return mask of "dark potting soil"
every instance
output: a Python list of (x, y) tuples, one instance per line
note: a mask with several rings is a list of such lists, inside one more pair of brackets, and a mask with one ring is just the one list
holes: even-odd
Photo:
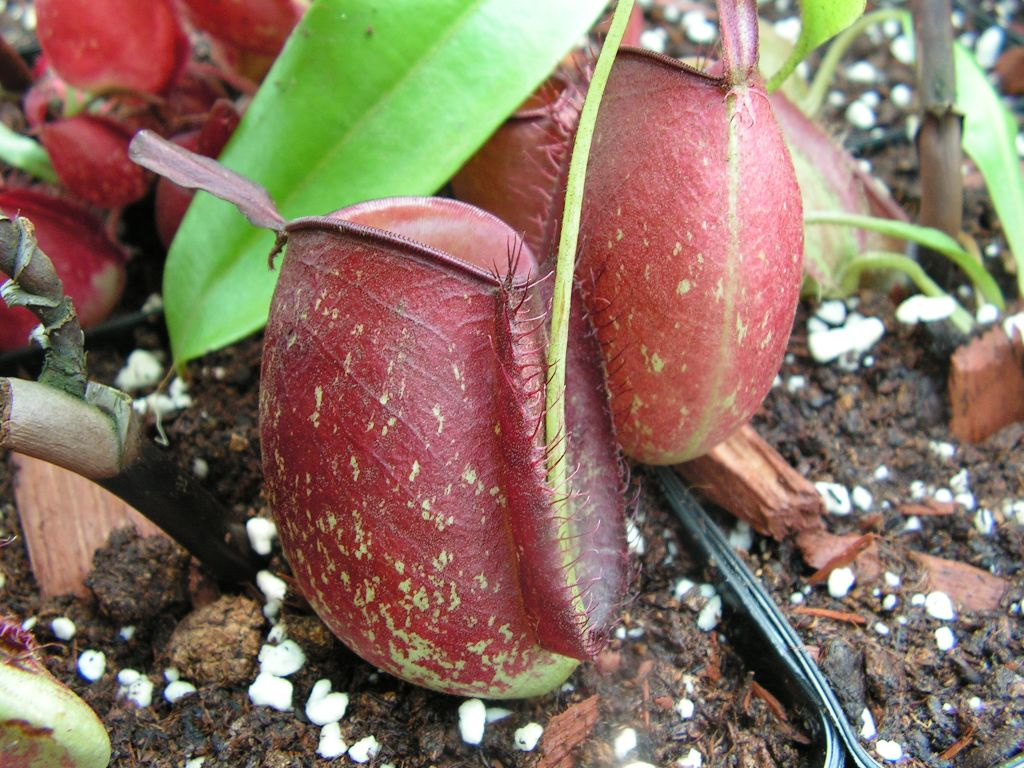
[[(6, 543), (0, 551), (0, 614), (35, 619), (47, 666), (98, 711), (111, 735), (115, 766), (180, 767), (200, 757), (204, 767), (327, 765), (315, 756), (320, 729), (307, 721), (302, 708), (314, 681), (325, 677), (351, 698), (340, 732), (348, 745), (372, 734), (381, 746), (372, 766), (624, 766), (635, 760), (657, 766), (696, 765), (697, 754), (705, 766), (789, 766), (822, 764), (799, 717), (775, 702), (786, 697), (752, 672), (737, 649), (728, 618), (707, 632), (697, 626), (710, 598), (699, 586), (711, 578), (693, 565), (679, 540), (676, 524), (642, 467), (632, 473), (638, 492), (633, 553), (640, 568), (620, 625), (599, 661), (581, 666), (562, 690), (533, 700), (493, 703), (511, 710), (507, 717), (488, 726), (481, 746), (465, 745), (458, 731), (458, 698), (426, 692), (377, 672), (340, 645), (292, 592), (281, 613), (283, 626), (305, 651), (307, 662), (295, 675), (292, 712), (254, 706), (247, 694), (270, 626), (261, 613), (263, 598), (253, 586), (224, 596), (196, 567), (158, 544), (119, 534), (98, 559), (95, 600), (39, 597), (19, 531), (9, 466), (0, 461), (0, 529)], [(879, 734), (864, 741), (874, 751), (882, 740), (901, 746), (901, 765), (989, 768), (1019, 750), (1024, 729), (1024, 628), (1019, 611), (1024, 589), (1024, 514), (1011, 504), (1024, 502), (1024, 425), (1010, 426), (981, 445), (960, 444), (951, 436), (946, 388), (948, 352), (926, 331), (896, 323), (891, 297), (866, 291), (859, 298), (858, 312), (883, 319), (887, 333), (870, 352), (872, 363), (849, 370), (812, 361), (807, 348), (807, 306), (801, 308), (780, 380), (754, 421), (758, 430), (805, 478), (865, 489), (871, 506), (825, 519), (833, 534), (874, 532), (882, 543), (975, 566), (1007, 580), (1007, 593), (992, 611), (960, 611), (953, 622), (932, 618), (919, 602), (923, 573), (909, 560), (884, 562), (884, 572), (834, 597), (825, 585), (807, 587), (810, 572), (795, 544), (749, 535), (726, 516), (717, 517), (834, 684), (857, 732), (867, 710)], [(176, 462), (242, 516), (270, 516), (261, 494), (257, 416), (260, 340), (256, 337), (190, 364), (187, 376), (194, 405), (161, 424)], [(870, 135), (845, 128), (840, 107), (833, 106), (833, 123), (863, 144), (862, 153), (912, 211), (916, 201), (916, 159), (907, 143), (870, 143)], [(90, 373), (110, 384), (131, 348), (165, 349), (165, 338), (153, 325), (142, 325), (124, 342), (90, 349)], [(970, 189), (967, 224), (981, 246), (1003, 242), (984, 192)], [(976, 503), (972, 510), (962, 497), (945, 515), (909, 515), (907, 505), (966, 482)], [(135, 668), (156, 684), (152, 705), (141, 707), (118, 695), (117, 671)], [(886, 80), (877, 86), (885, 104), (894, 81), (911, 79), (881, 46), (854, 52), (873, 61)], [(76, 674), (76, 657), (87, 647), (105, 652), (108, 672), (93, 684)], [(162, 697), (165, 669), (174, 666), (198, 691), (172, 704)], [(546, 727), (546, 737), (533, 753), (515, 749), (514, 732), (531, 721)], [(73, 618), (78, 632), (69, 643), (55, 640), (48, 621), (61, 615)], [(153, 270), (136, 263), (140, 284), (125, 306), (136, 307), (153, 283)], [(934, 632), (946, 625), (957, 645), (940, 651)], [(650, 23), (665, 26), (665, 4), (647, 9)], [(277, 552), (268, 567), (287, 578), (288, 566)], [(898, 124), (903, 113), (880, 111), (880, 118)], [(991, 512), (991, 528), (975, 520), (982, 509)], [(851, 97), (865, 86), (840, 81)], [(632, 729), (637, 746), (624, 753), (628, 730)], [(128, 640), (119, 633), (127, 622), (136, 628)]]

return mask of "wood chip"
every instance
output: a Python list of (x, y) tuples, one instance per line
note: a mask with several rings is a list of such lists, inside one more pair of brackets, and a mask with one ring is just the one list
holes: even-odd
[(879, 538), (876, 534), (870, 533), (856, 538), (842, 550), (833, 556), (813, 574), (806, 579), (807, 583), (813, 585), (825, 582), (828, 578), (830, 573), (836, 568), (849, 565), (854, 562), (856, 558), (874, 544)]
[(862, 616), (855, 613), (830, 609), (802, 605), (792, 608), (793, 614), (805, 615), (834, 620), (857, 625), (865, 625), (868, 621)]
[(963, 442), (981, 442), (1004, 427), (1018, 421), (1024, 421), (1024, 341), (1018, 336), (1011, 342), (1001, 326), (997, 326), (956, 351), (951, 358), (949, 388), (952, 413), (951, 430)]
[(571, 752), (586, 740), (597, 721), (599, 716), (599, 696), (594, 695), (571, 706), (563, 712), (550, 719), (544, 731), (540, 746), (541, 756), (537, 768), (573, 768), (575, 761)]
[(908, 556), (926, 571), (925, 589), (943, 591), (957, 604), (967, 611), (990, 611), (997, 610), (1010, 585), (1007, 580), (969, 564), (909, 550)]
[(14, 471), (14, 496), (33, 571), (42, 594), (48, 596), (72, 593), (81, 598), (91, 595), (83, 583), (92, 566), (94, 552), (105, 544), (110, 533), (118, 528), (133, 524), (141, 536), (162, 534), (161, 530), (129, 506), (91, 481), (60, 467), (20, 454), (11, 454), (11, 460)]
[(776, 450), (747, 425), (704, 456), (677, 466), (677, 471), (697, 492), (751, 526), (758, 533), (780, 540), (808, 531), (823, 530), (823, 503), (815, 487), (783, 459)]

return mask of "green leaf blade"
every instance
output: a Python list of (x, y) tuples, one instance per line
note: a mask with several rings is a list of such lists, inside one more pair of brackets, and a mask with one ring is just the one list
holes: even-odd
[(1021, 171), (1021, 162), (1016, 149), (1017, 126), (1013, 116), (1003, 103), (970, 52), (957, 42), (954, 47), (957, 88), (957, 109), (964, 116), (962, 143), (964, 151), (978, 167), (983, 177), (1017, 265), (1018, 293), (1024, 298), (1024, 176)]
[(790, 56), (780, 69), (769, 80), (766, 87), (769, 92), (775, 90), (813, 50), (845, 29), (863, 14), (866, 6), (866, 0), (801, 0), (801, 32)]
[[(267, 77), (221, 159), (224, 165), (266, 186), (285, 218), (327, 213), (357, 201), (395, 195), (421, 195), (434, 193), (553, 69), (561, 56), (588, 30), (605, 5), (604, 0), (551, 3), (546, 0), (432, 0), (401, 10), (401, 4), (382, 0), (317, 0), (307, 13)], [(176, 362), (181, 363), (257, 331), (265, 322), (276, 277), (265, 265), (274, 235), (254, 231), (232, 207), (199, 194), (185, 218), (169, 254), (164, 286), (166, 314)]]

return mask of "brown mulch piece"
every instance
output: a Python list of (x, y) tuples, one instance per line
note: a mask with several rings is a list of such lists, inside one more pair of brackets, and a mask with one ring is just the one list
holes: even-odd
[(839, 621), (856, 625), (864, 625), (868, 621), (862, 616), (855, 613), (811, 606), (801, 605), (791, 609), (794, 614), (811, 616)]
[(740, 519), (744, 520), (756, 531), (779, 541), (806, 531), (822, 530), (823, 502), (812, 483), (802, 476), (768, 443), (748, 424), (704, 456), (677, 466), (677, 471), (700, 494)]
[(167, 537), (160, 529), (133, 509), (93, 482), (69, 471), (38, 459), (13, 453), (11, 459), (14, 469), (14, 494), (34, 574), (43, 596), (51, 596), (70, 593), (80, 597), (90, 597), (90, 591), (85, 585), (85, 578), (92, 569), (94, 553), (104, 545), (113, 530), (133, 525), (141, 536), (157, 535)]
[(997, 326), (956, 351), (952, 356), (949, 380), (949, 393), (952, 412), (950, 428), (959, 439), (966, 442), (980, 442), (1009, 424), (1024, 420), (1024, 341), (1018, 335), (1012, 341), (1001, 326)]
[(551, 718), (543, 733), (540, 746), (541, 757), (537, 768), (572, 768), (575, 763), (571, 753), (575, 748), (584, 743), (598, 720), (599, 696), (593, 695), (572, 705), (563, 712)]
[(832, 571), (837, 568), (848, 565), (854, 561), (859, 555), (873, 545), (879, 538), (877, 534), (869, 533), (857, 538), (843, 550), (829, 559), (826, 563), (806, 579), (807, 583), (813, 585), (825, 582)]
[[(970, 564), (902, 548), (876, 537), (857, 554), (853, 561), (860, 582), (877, 579), (881, 572), (882, 548), (886, 557), (899, 561), (911, 560), (924, 571), (923, 589), (943, 591), (966, 611), (996, 611), (1010, 586), (1009, 581)], [(835, 560), (842, 559), (849, 550), (866, 537), (853, 534), (841, 535), (822, 532), (805, 534), (796, 540), (806, 563), (822, 571)]]

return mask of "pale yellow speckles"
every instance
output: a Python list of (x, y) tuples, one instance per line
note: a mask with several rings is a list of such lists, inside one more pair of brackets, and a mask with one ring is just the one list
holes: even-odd
[(450, 585), (448, 601), (448, 612), (455, 612), (461, 605), (462, 601), (459, 595), (454, 582), (451, 582)]
[(432, 565), (436, 571), (441, 572), (453, 561), (454, 557), (452, 553), (446, 550), (442, 550), (437, 557), (432, 560)]
[(475, 469), (469, 466), (467, 466), (463, 472), (461, 477), (466, 484), (471, 486), (475, 484), (477, 480), (477, 473)]
[(347, 589), (350, 585), (351, 578), (349, 573), (343, 571), (339, 575), (341, 582)]
[(665, 366), (665, 361), (656, 353), (652, 353), (650, 360), (651, 370), (656, 374), (660, 374), (663, 370)]
[(405, 566), (404, 562), (400, 561), (394, 561), (394, 567), (396, 571), (399, 575), (404, 575), (405, 571)]
[(624, 238), (624, 234), (622, 229), (617, 229), (616, 231), (616, 235), (615, 237), (616, 241), (620, 241)]
[(737, 344), (742, 345), (748, 330), (749, 323), (745, 323), (739, 315), (736, 315)]
[(320, 409), (322, 404), (323, 394), (322, 386), (316, 386), (314, 391), (315, 405), (314, 411), (310, 414), (309, 419), (313, 424), (315, 428), (319, 428), (320, 424)]
[(681, 253), (683, 248), (682, 244), (678, 241), (676, 241), (673, 247), (672, 256), (677, 256)]
[(361, 469), (359, 465), (358, 458), (354, 454), (351, 455), (349, 465), (352, 470), (352, 477), (353, 481), (358, 481)]
[(488, 581), (485, 573), (481, 572), (473, 576), (473, 580), (477, 583), (481, 591), (486, 591), (488, 586)]
[(422, 509), (428, 512), (432, 509), (432, 499), (422, 499), (420, 505)]
[(411, 579), (406, 579), (398, 584), (398, 589), (405, 594), (409, 593), (411, 589)]
[(692, 289), (692, 284), (690, 280), (684, 278), (677, 283), (676, 292), (678, 296), (683, 296), (689, 293)]
[(333, 512), (329, 512), (327, 516), (327, 520), (328, 530), (333, 531), (337, 526), (337, 519)]
[(622, 215), (622, 211), (621, 206), (617, 206), (616, 211), (616, 216), (620, 216)]
[(510, 625), (506, 623), (500, 626), (498, 630), (507, 642), (511, 643), (514, 639), (514, 635), (510, 628)]
[(410, 473), (408, 478), (410, 482), (414, 482), (418, 476), (420, 472), (420, 466), (418, 460), (414, 460)]
[(483, 639), (473, 643), (466, 644), (466, 650), (470, 653), (479, 656), (483, 656), (485, 653), (492, 640), (488, 639)]
[(361, 323), (354, 326), (351, 332), (351, 336), (359, 336), (363, 334), (365, 330), (365, 326)]
[(421, 586), (412, 596), (411, 599), (414, 606), (421, 611), (427, 611), (430, 607), (429, 599), (425, 588)]
[(713, 294), (715, 301), (721, 301), (724, 297), (724, 287), (722, 278), (719, 278), (716, 283), (716, 285)]
[(768, 329), (762, 337), (759, 347), (762, 351), (768, 348), (772, 344), (773, 336), (773, 332)]
[(352, 352), (348, 351), (343, 361), (343, 370), (346, 375), (350, 375), (352, 367)]
[(432, 413), (438, 423), (437, 432), (438, 435), (442, 434), (444, 426), (444, 416), (443, 416), (440, 404), (435, 404), (432, 408)]
[(385, 392), (380, 395), (378, 400), (381, 406), (386, 406), (390, 399), (390, 393)]

